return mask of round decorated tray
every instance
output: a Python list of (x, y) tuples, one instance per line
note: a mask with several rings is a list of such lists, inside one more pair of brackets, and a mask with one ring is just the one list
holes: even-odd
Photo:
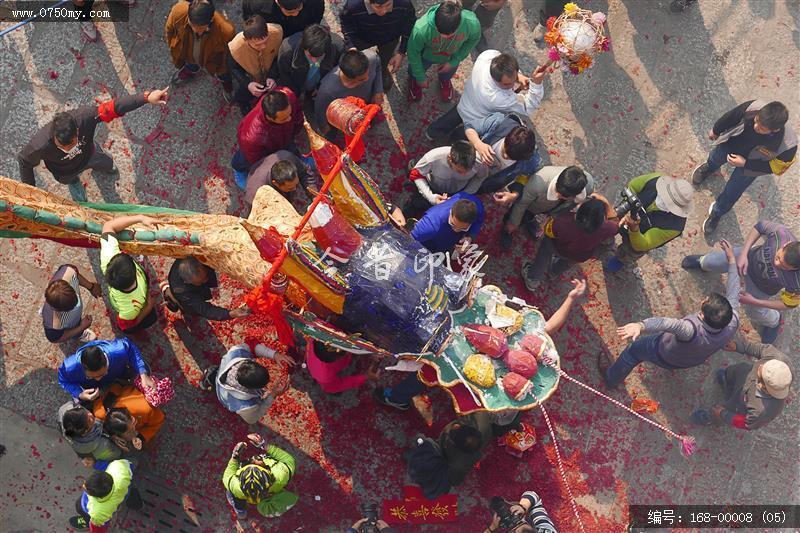
[[(559, 376), (554, 369), (542, 363), (538, 364), (538, 371), (532, 379), (533, 385), (532, 394), (526, 395), (521, 401), (517, 401), (507, 395), (501, 386), (502, 378), (508, 371), (502, 359), (491, 359), (497, 380), (494, 385), (487, 388), (481, 387), (464, 378), (463, 366), (468, 357), (476, 352), (475, 348), (468, 342), (460, 328), (467, 324), (490, 324), (483, 306), (476, 301), (469, 307), (458, 313), (453, 313), (453, 328), (445, 349), (436, 354), (426, 353), (417, 358), (427, 366), (419, 372), (420, 379), (429, 386), (441, 386), (451, 395), (457, 412), (462, 413), (478, 410), (485, 410), (495, 412), (510, 409), (525, 410), (535, 408), (540, 401), (546, 401), (558, 386)], [(509, 349), (516, 349), (519, 341), (526, 335), (535, 335), (543, 339), (541, 354), (549, 354), (557, 361), (557, 352), (553, 341), (544, 331), (545, 319), (537, 309), (527, 307), (523, 312), (522, 327), (514, 333), (506, 336)], [(480, 403), (476, 406), (473, 397), (465, 387), (469, 388)]]

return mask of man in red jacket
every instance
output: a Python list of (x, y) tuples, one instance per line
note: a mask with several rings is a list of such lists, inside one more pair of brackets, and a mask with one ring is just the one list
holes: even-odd
[(302, 130), (304, 121), (302, 109), (294, 92), (287, 87), (278, 86), (264, 94), (259, 101), (240, 123), (237, 132), (239, 148), (231, 161), (236, 182), (240, 188), (245, 189), (248, 171), (251, 166), (263, 158), (280, 150), (287, 150), (298, 154), (295, 140)]

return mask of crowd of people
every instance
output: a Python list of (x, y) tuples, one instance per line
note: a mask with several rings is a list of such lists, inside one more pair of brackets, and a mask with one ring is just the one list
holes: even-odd
[[(324, 0), (242, 0), (241, 32), (208, 0), (180, 1), (171, 7), (163, 37), (176, 70), (170, 85), (177, 88), (206, 73), (219, 79), (225, 99), (241, 111), (231, 172), (248, 210), (259, 187), (272, 187), (291, 200), (312, 199), (322, 182), (311, 157), (305, 152), (304, 120), (335, 142), (341, 134), (327, 122), (327, 108), (335, 99), (353, 97), (381, 106), (407, 61), (406, 95), (410, 106), (426, 98), (429, 70), (435, 71), (442, 102), (456, 99), (451, 79), (471, 53), (474, 58), (458, 102), (425, 130), (432, 149), (410, 166), (408, 186), (393, 218), (429, 251), (451, 253), (473, 242), (483, 230), (486, 209), (504, 210), (499, 244), (504, 250), (523, 239), (538, 241), (538, 250), (519, 272), (529, 291), (581, 263), (606, 256), (602, 266), (610, 273), (631, 268), (642, 256), (683, 236), (696, 188), (727, 163), (733, 169), (722, 191), (709, 207), (702, 229), (708, 237), (758, 176), (783, 173), (796, 161), (797, 141), (786, 106), (776, 101), (748, 100), (721, 116), (707, 134), (715, 147), (688, 180), (654, 171), (635, 177), (626, 185), (624, 201), (617, 205), (598, 192), (594, 176), (578, 164), (543, 166), (531, 121), (545, 94), (543, 81), (552, 71), (545, 64), (524, 75), (514, 54), (491, 49), (484, 35), (507, 0), (443, 1), (420, 14), (410, 0), (346, 0), (340, 9), (341, 36), (323, 25)], [(53, 343), (74, 343), (78, 348), (58, 369), (58, 383), (72, 398), (58, 410), (62, 432), (91, 473), (70, 524), (75, 530), (103, 531), (122, 502), (134, 509), (143, 505), (132, 483), (139, 454), (148, 448), (165, 421), (164, 412), (147, 398), (156, 386), (149, 365), (133, 340), (156, 323), (160, 306), (149, 290), (154, 285), (137, 258), (121, 251), (117, 236), (131, 226), (151, 227), (153, 221), (143, 214), (113, 218), (102, 227), (99, 261), (105, 288), (74, 265), (60, 265), (47, 286), (41, 312), (46, 339)], [(800, 244), (787, 225), (759, 220), (740, 246), (720, 239), (718, 251), (685, 257), (681, 265), (687, 270), (727, 274), (725, 294), (710, 291), (696, 311), (682, 318), (653, 317), (620, 326), (619, 337), (633, 341), (614, 361), (601, 351), (597, 364), (608, 388), (617, 387), (642, 362), (674, 370), (699, 366), (720, 350), (740, 352), (755, 359), (718, 370), (715, 377), (725, 393), (726, 403), (697, 409), (690, 417), (696, 423), (756, 430), (780, 414), (794, 378), (789, 357), (772, 346), (780, 331), (781, 314), (800, 305)], [(221, 481), (241, 527), (252, 504), (265, 517), (280, 516), (299, 500), (287, 487), (295, 471), (295, 458), (257, 434), (257, 424), (284, 389), (271, 388), (269, 372), (255, 359), (269, 358), (290, 366), (299, 360), (253, 340), (231, 347), (216, 366), (206, 370), (200, 387), (214, 393), (225, 408), (241, 417), (254, 431), (234, 447)], [(41, 162), (78, 202), (88, 200), (79, 176), (87, 168), (109, 176), (118, 172), (112, 158), (94, 139), (98, 123), (111, 121), (147, 104), (167, 106), (168, 90), (151, 90), (56, 114), (18, 153), (21, 181), (35, 186), (35, 169)], [(519, 426), (519, 412), (491, 414), (480, 412), (451, 421), (437, 439), (419, 439), (406, 454), (410, 476), (432, 499), (462, 483), (494, 438)], [(212, 303), (217, 273), (194, 256), (175, 261), (159, 291), (168, 310), (213, 320), (245, 319), (251, 311), (245, 306), (228, 309)], [(382, 370), (374, 364), (363, 374), (344, 375), (354, 357), (314, 341), (306, 342), (303, 361), (323, 392), (333, 395), (378, 380)], [(97, 299), (106, 293), (122, 337), (99, 341), (84, 307), (81, 287)], [(406, 411), (426, 387), (413, 372), (393, 386), (375, 387), (374, 398), (386, 406)], [(556, 531), (537, 493), (527, 491), (512, 508), (522, 520), (515, 531)], [(577, 280), (563, 303), (544, 329), (553, 334), (565, 323), (571, 306), (586, 292), (586, 281)], [(738, 337), (741, 305), (759, 329), (761, 344)], [(559, 15), (565, 3), (546, 0), (533, 36), (541, 41), (548, 17)], [(496, 513), (486, 531), (494, 532), (499, 524)], [(247, 444), (261, 451), (245, 459)], [(82, 23), (88, 39), (93, 30)]]

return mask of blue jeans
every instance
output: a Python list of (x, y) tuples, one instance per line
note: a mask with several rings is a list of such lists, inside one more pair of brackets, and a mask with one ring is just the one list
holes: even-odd
[(74, 201), (79, 202), (87, 202), (87, 193), (81, 181), (79, 180), (68, 184), (68, 188), (71, 196)]
[(393, 387), (387, 387), (384, 392), (387, 398), (393, 402), (401, 404), (409, 404), (414, 396), (421, 394), (427, 388), (418, 378), (416, 372), (410, 372), (406, 378)]
[[(720, 217), (729, 212), (744, 192), (758, 176), (748, 176), (744, 175), (743, 168), (735, 167), (729, 178), (723, 190), (717, 197), (711, 214), (716, 217)], [(722, 165), (726, 163), (729, 152), (723, 144), (714, 148), (709, 154), (707, 162), (711, 171), (715, 173)]]
[[(509, 185), (515, 181), (518, 176), (524, 175), (531, 176), (537, 172), (542, 166), (542, 160), (537, 150), (530, 159), (518, 161), (506, 168), (492, 175), (481, 185), (481, 189), (486, 185), (487, 193), (490, 189), (495, 188), (490, 192), (495, 192)], [(485, 192), (482, 190), (478, 193)]]
[[(448, 81), (452, 78), (458, 69), (458, 65), (445, 72), (438, 72), (438, 78), (440, 83)], [(423, 58), (422, 61), (423, 68), (426, 73), (431, 66), (435, 64), (428, 61)], [(409, 78), (414, 78), (411, 74), (411, 70), (409, 68)]]
[(476, 131), (481, 140), (487, 144), (491, 145), (505, 137), (517, 126), (523, 125), (523, 120), (513, 113), (495, 112), (486, 117), (473, 122), (464, 123), (464, 129), (470, 128)]
[(238, 148), (231, 161), (231, 165), (234, 170), (237, 171), (246, 173), (249, 172), (251, 166), (246, 159), (242, 153)]
[(456, 130), (460, 130), (458, 133), (458, 138), (465, 139), (464, 133), (463, 122), (457, 110), (457, 105), (454, 105), (452, 108), (432, 122), (427, 129), (427, 135), (434, 140), (442, 140), (448, 142), (455, 136)]
[(622, 382), (636, 366), (646, 361), (666, 369), (673, 369), (678, 368), (664, 362), (657, 354), (657, 347), (660, 335), (653, 335), (639, 338), (626, 347), (614, 363), (607, 370), (605, 378), (607, 385), (611, 387), (615, 386)]

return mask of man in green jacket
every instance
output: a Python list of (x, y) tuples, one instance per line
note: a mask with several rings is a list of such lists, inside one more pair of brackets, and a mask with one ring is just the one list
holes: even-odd
[(74, 530), (81, 531), (89, 530), (93, 533), (103, 533), (107, 530), (108, 524), (123, 502), (130, 508), (136, 510), (140, 509), (143, 504), (140, 496), (137, 490), (131, 486), (132, 472), (132, 464), (126, 459), (117, 459), (109, 463), (105, 471), (97, 471), (88, 477), (84, 483), (84, 491), (76, 503), (76, 510), (80, 513), (69, 520), (69, 524)]
[(290, 454), (274, 445), (268, 445), (259, 434), (251, 434), (247, 437), (253, 445), (267, 452), (256, 456), (243, 463), (240, 458), (247, 442), (239, 442), (234, 448), (222, 479), (228, 501), (234, 510), (239, 521), (243, 521), (247, 516), (247, 503), (256, 505), (258, 512), (262, 515), (269, 518), (280, 516), (294, 506), (298, 499), (297, 495), (284, 489), (295, 472), (295, 460)]
[(410, 102), (421, 100), (427, 69), (436, 64), (440, 87), (440, 94), (443, 101), (448, 102), (453, 98), (453, 88), (450, 80), (455, 73), (460, 63), (475, 47), (481, 35), (481, 25), (473, 12), (464, 10), (459, 3), (449, 0), (432, 7), (421, 17), (416, 22), (410, 36), (407, 50), (409, 69), (408, 97)]
[(620, 231), (623, 243), (617, 248), (617, 253), (606, 262), (604, 269), (609, 272), (616, 272), (622, 269), (626, 264), (634, 262), (651, 250), (662, 246), (681, 235), (684, 229), (691, 206), (694, 190), (688, 181), (657, 173), (649, 173), (635, 178), (628, 183), (628, 188), (637, 195), (647, 216), (630, 212), (626, 213), (620, 220)]

